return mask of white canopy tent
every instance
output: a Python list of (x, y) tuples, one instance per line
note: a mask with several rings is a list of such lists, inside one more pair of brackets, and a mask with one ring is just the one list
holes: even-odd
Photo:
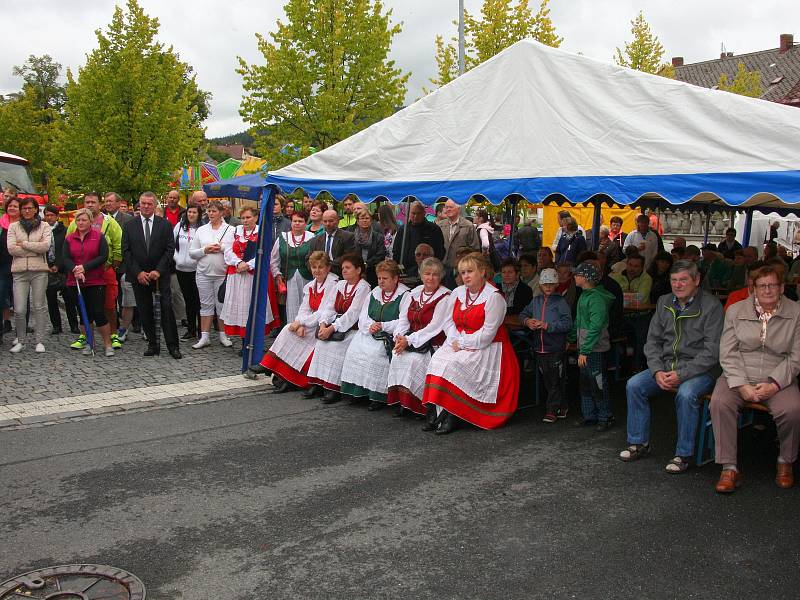
[(444, 196), (464, 204), (472, 195), (482, 195), (496, 205), (513, 193), (537, 203), (557, 194), (576, 204), (604, 194), (620, 204), (630, 204), (645, 196), (663, 198), (671, 204), (722, 199), (729, 206), (768, 203), (771, 208), (800, 203), (800, 112), (795, 108), (696, 86), (608, 64), (525, 39), (401, 111), (335, 145), (268, 175), (267, 182), (288, 191), (300, 188), (313, 195), (325, 190), (338, 199), (352, 192), (365, 202), (383, 196), (396, 203), (411, 195), (429, 204)]

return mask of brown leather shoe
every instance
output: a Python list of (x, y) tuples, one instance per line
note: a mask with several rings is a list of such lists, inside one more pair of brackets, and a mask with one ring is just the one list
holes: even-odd
[(719, 493), (732, 493), (742, 484), (742, 476), (740, 472), (730, 469), (726, 469), (721, 471), (719, 479), (714, 489)]
[(793, 464), (785, 463), (777, 463), (777, 470), (775, 479), (775, 483), (781, 488), (786, 489), (791, 488), (794, 484)]

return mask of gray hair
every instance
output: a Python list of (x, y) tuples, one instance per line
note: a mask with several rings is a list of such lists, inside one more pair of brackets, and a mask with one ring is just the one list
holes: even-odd
[(697, 263), (693, 261), (689, 260), (677, 260), (673, 265), (670, 270), (670, 274), (676, 274), (682, 272), (688, 272), (691, 277), (695, 280), (699, 275), (699, 269)]
[(419, 267), (419, 272), (421, 276), (426, 269), (431, 269), (435, 270), (438, 274), (440, 278), (444, 276), (444, 266), (442, 262), (437, 258), (433, 257), (428, 257), (422, 261)]
[(158, 202), (157, 197), (155, 193), (151, 191), (145, 191), (140, 194), (139, 199), (145, 198), (149, 198), (153, 199), (154, 203), (158, 204)]

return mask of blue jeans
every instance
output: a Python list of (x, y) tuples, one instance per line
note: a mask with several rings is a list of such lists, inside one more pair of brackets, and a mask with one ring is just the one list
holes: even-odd
[[(699, 419), (700, 406), (698, 397), (713, 390), (715, 379), (706, 373), (680, 383), (675, 399), (678, 433), (675, 455), (685, 457), (692, 456), (695, 448), (696, 432)], [(633, 376), (626, 384), (627, 406), (627, 435), (629, 444), (644, 444), (649, 443), (651, 415), (649, 397), (662, 392), (650, 370), (645, 370)]]

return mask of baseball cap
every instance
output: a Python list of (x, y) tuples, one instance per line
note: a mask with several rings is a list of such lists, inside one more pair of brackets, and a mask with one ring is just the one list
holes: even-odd
[(539, 284), (558, 284), (558, 274), (556, 270), (551, 268), (546, 268), (541, 271), (539, 278)]

